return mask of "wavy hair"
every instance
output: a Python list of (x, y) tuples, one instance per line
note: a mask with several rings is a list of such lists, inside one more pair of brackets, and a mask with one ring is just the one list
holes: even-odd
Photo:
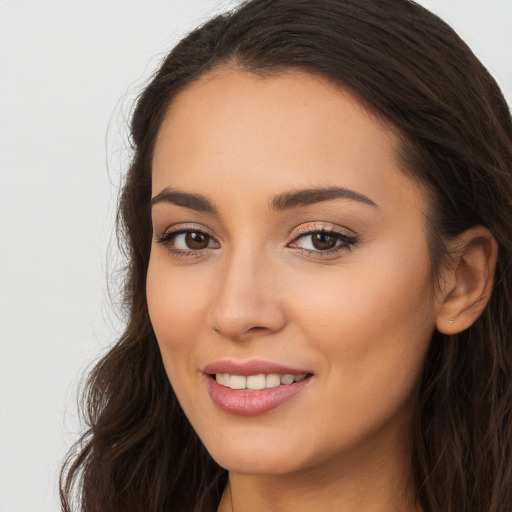
[(477, 224), (488, 227), (500, 247), (493, 294), (482, 316), (467, 330), (451, 337), (434, 332), (425, 364), (413, 428), (413, 465), (420, 502), (426, 512), (501, 512), (512, 509), (512, 343), (512, 226), (512, 127), (510, 111), (494, 79), (455, 32), (438, 17), (409, 0), (251, 0), (195, 29), (172, 50), (138, 99), (131, 123), (133, 158), (124, 183), (118, 210), (118, 236), (125, 245), (128, 262), (124, 292), (128, 323), (123, 335), (90, 374), (82, 399), (88, 428), (67, 458), (61, 474), (60, 488), (63, 511), (108, 512), (216, 511), (228, 474), (211, 459), (184, 415), (167, 378), (147, 311), (145, 284), (152, 234), (149, 205), (151, 196), (151, 164), (156, 135), (170, 103), (177, 93), (214, 67), (227, 64), (249, 72), (271, 75), (285, 69), (297, 69), (322, 76), (354, 93), (367, 108), (396, 129), (401, 142), (401, 156), (410, 175), (430, 191), (429, 242), (434, 269), (439, 270), (444, 255), (444, 241)]

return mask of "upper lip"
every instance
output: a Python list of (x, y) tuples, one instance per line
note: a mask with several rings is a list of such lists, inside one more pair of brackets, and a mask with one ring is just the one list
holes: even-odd
[(307, 370), (289, 367), (281, 364), (259, 360), (240, 361), (228, 360), (222, 360), (207, 365), (202, 371), (206, 374), (215, 374), (220, 373), (243, 376), (246, 376), (262, 374), (278, 374), (283, 375), (288, 374), (295, 375), (299, 375), (307, 373), (312, 373)]

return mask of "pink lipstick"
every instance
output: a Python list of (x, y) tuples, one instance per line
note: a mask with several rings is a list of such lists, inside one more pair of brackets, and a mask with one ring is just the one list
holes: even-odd
[(227, 360), (214, 363), (205, 367), (203, 373), (207, 375), (206, 384), (212, 401), (222, 410), (231, 414), (247, 416), (261, 414), (276, 408), (301, 392), (310, 384), (313, 373), (305, 369), (292, 368), (277, 364), (263, 361), (255, 361), (236, 362)]

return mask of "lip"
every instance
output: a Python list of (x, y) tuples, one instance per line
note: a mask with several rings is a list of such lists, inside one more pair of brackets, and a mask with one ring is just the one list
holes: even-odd
[[(208, 392), (213, 402), (222, 410), (230, 414), (242, 416), (250, 416), (262, 414), (277, 408), (300, 393), (310, 385), (313, 377), (312, 372), (302, 369), (293, 368), (269, 362), (256, 360), (243, 362), (238, 362), (226, 360), (207, 365), (204, 369), (205, 379)], [(291, 384), (251, 391), (247, 390), (235, 390), (217, 383), (211, 375), (218, 373), (228, 373), (234, 375), (246, 376), (272, 373), (298, 375), (305, 373), (309, 375), (305, 379)]]
[(208, 365), (203, 369), (203, 373), (208, 375), (220, 373), (228, 373), (232, 375), (248, 376), (253, 375), (275, 373), (283, 375), (286, 374), (297, 375), (313, 373), (307, 369), (300, 369), (288, 367), (283, 365), (271, 362), (259, 360), (241, 361), (223, 360)]

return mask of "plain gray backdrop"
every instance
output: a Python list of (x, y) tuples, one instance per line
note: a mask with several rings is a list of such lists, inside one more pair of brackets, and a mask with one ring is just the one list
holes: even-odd
[[(0, 512), (46, 512), (59, 510), (56, 485), (59, 463), (80, 430), (76, 405), (76, 389), (87, 367), (116, 339), (122, 324), (108, 294), (107, 278), (120, 262), (113, 235), (114, 212), (120, 179), (128, 158), (126, 127), (133, 100), (165, 54), (187, 31), (219, 11), (234, 5), (237, 1), (199, 0), (0, 0)], [(512, 104), (512, 0), (424, 0), (420, 2), (451, 23), (496, 77)], [(109, 279), (115, 296), (116, 277)]]

